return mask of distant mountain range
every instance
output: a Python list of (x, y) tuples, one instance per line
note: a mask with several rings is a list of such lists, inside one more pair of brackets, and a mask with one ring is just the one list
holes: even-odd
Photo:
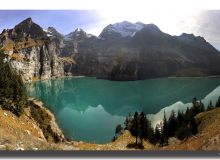
[(162, 32), (155, 24), (144, 24), (140, 22), (132, 23), (126, 21), (106, 26), (98, 37), (87, 33), (79, 28), (72, 32), (66, 35), (57, 32), (55, 28), (51, 27), (44, 29), (32, 21), (32, 19), (28, 18), (14, 27), (13, 29), (3, 30), (0, 37), (3, 42), (5, 53), (9, 55), (8, 59), (11, 63), (12, 68), (20, 70), (23, 76), (24, 80), (29, 81), (36, 79), (47, 79), (53, 77), (58, 77), (62, 75), (87, 76), (91, 76), (99, 78), (105, 78), (115, 80), (133, 80), (151, 78), (167, 77), (172, 76), (206, 76), (220, 74), (220, 52), (211, 45), (202, 37), (184, 33), (179, 36), (172, 36)]

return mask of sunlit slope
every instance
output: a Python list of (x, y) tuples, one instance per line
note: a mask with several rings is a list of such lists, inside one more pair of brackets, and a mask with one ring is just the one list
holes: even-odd
[(34, 119), (30, 117), (30, 110), (26, 109), (25, 110), (25, 114), (19, 117), (19, 118), (14, 114), (9, 111), (3, 110), (0, 106), (0, 150), (60, 150), (59, 146), (54, 145), (50, 145), (53, 143), (48, 143), (45, 139), (42, 131), (40, 130), (39, 125)]
[(184, 140), (178, 144), (170, 144), (170, 145), (163, 148), (159, 148), (157, 149), (168, 150), (220, 150), (220, 135), (219, 137), (220, 131), (220, 108), (219, 108), (206, 112), (199, 113), (199, 114), (195, 116), (196, 123), (198, 124), (198, 134), (189, 138), (190, 139)]

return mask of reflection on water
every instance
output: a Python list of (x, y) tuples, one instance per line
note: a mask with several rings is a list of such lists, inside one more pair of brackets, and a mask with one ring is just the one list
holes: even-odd
[(108, 143), (114, 135), (116, 125), (121, 123), (122, 125), (130, 110), (133, 114), (136, 110), (140, 112), (143, 111), (152, 122), (152, 126), (161, 121), (163, 117), (164, 109), (165, 109), (168, 117), (173, 108), (177, 114), (178, 109), (185, 111), (187, 106), (191, 106), (192, 99), (196, 96), (198, 100), (202, 100), (206, 108), (209, 101), (212, 100), (214, 105), (220, 94), (220, 81), (216, 78), (164, 78), (134, 81), (127, 81), (123, 82), (115, 81), (111, 81), (85, 77), (87, 78), (62, 78), (35, 82), (26, 84), (27, 92), (29, 96), (37, 98), (43, 101), (46, 107), (50, 109), (55, 115), (60, 126), (64, 131), (64, 135), (67, 137), (73, 137), (74, 140), (81, 141), (101, 143)]
[[(116, 125), (120, 122), (124, 122), (124, 117), (122, 116), (113, 116), (106, 112), (100, 104), (97, 108), (89, 107), (86, 111), (81, 113), (77, 111), (67, 107), (62, 110), (58, 113), (57, 118), (58, 118), (60, 123), (65, 125), (62, 126), (62, 128), (65, 132), (65, 136), (68, 137), (74, 137), (75, 140), (79, 141), (83, 141), (93, 143), (109, 143), (114, 134)], [(102, 128), (104, 128), (104, 132), (103, 130)]]

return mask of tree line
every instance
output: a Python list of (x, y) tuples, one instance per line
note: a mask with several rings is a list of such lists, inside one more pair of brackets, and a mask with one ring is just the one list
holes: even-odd
[(36, 104), (32, 101), (29, 101), (29, 104), (31, 112), (32, 117), (39, 123), (39, 126), (42, 130), (44, 135), (48, 142), (49, 141), (53, 141), (57, 143), (57, 142), (61, 142), (61, 137), (56, 133), (58, 132), (54, 132), (51, 127), (51, 121), (52, 117), (47, 113), (47, 111)]
[(23, 82), (21, 74), (15, 70), (12, 70), (9, 62), (5, 61), (5, 59), (9, 58), (6, 56), (9, 56), (5, 54), (3, 50), (0, 50), (0, 100), (0, 104), (4, 110), (9, 110), (13, 113), (15, 113), (18, 117), (24, 114), (24, 108), (28, 106), (30, 107), (32, 117), (38, 122), (40, 126), (39, 126), (42, 130), (46, 139), (52, 139), (52, 141), (59, 142), (61, 141), (61, 139), (57, 133), (53, 131), (52, 131), (50, 123), (51, 121), (51, 117), (45, 110), (41, 108), (32, 101), (28, 101), (28, 99), (26, 93), (26, 89)]
[(185, 112), (178, 110), (178, 111), (177, 115), (173, 109), (170, 116), (167, 120), (167, 118), (166, 113), (164, 109), (163, 125), (162, 129), (160, 132), (158, 127), (156, 126), (154, 130), (151, 126), (151, 121), (149, 121), (144, 113), (142, 112), (141, 111), (140, 116), (137, 111), (135, 113), (133, 117), (130, 111), (128, 115), (128, 116), (125, 120), (124, 124), (125, 128), (123, 128), (120, 124), (116, 126), (115, 135), (112, 139), (112, 141), (115, 141), (120, 135), (123, 131), (124, 130), (128, 130), (131, 134), (133, 136), (136, 138), (136, 145), (138, 145), (137, 140), (139, 138), (141, 142), (140, 141), (140, 146), (144, 145), (143, 144), (143, 140), (147, 140), (152, 144), (156, 145), (155, 144), (159, 143), (159, 146), (163, 147), (164, 145), (168, 145), (168, 141), (169, 137), (175, 137), (181, 140), (185, 139), (198, 133), (197, 126), (196, 122), (194, 117), (199, 113), (212, 110), (216, 108), (220, 107), (220, 95), (215, 105), (215, 107), (213, 106), (212, 101), (210, 101), (207, 107), (207, 109), (205, 109), (204, 104), (200, 101), (197, 100), (195, 96), (192, 101), (192, 106), (190, 109), (188, 106)]
[(21, 116), (24, 112), (24, 107), (27, 106), (28, 101), (27, 100), (26, 89), (25, 87), (20, 73), (15, 70), (12, 70), (8, 61), (5, 62), (5, 59), (7, 59), (8, 55), (7, 56), (1, 48), (0, 53), (0, 95), (1, 99), (0, 100), (0, 104), (2, 105), (3, 109), (9, 110), (14, 113), (18, 115), (16, 116)]

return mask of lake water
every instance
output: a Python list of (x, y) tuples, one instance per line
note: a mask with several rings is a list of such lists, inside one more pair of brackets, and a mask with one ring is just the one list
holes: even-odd
[(39, 81), (26, 84), (26, 87), (28, 96), (38, 99), (44, 102), (45, 106), (55, 115), (56, 119), (66, 138), (71, 137), (76, 141), (82, 141), (90, 143), (109, 143), (115, 132), (115, 127), (119, 124), (123, 125), (125, 119), (130, 111), (134, 114), (135, 110), (139, 112), (143, 111), (151, 121), (153, 126), (162, 121), (165, 108), (167, 117), (169, 116), (172, 110), (174, 110), (176, 114), (179, 109), (185, 111), (188, 105), (190, 108), (193, 97), (195, 97), (203, 102), (206, 108), (211, 99), (214, 105), (220, 95), (220, 81), (218, 77), (210, 78), (163, 78), (133, 81), (112, 81), (85, 77), (77, 78), (72, 78), (61, 78)]

